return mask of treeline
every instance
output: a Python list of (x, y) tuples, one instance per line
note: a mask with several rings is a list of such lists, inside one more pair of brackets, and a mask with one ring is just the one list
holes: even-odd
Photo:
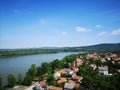
[(13, 49), (9, 50), (0, 50), (0, 58), (9, 57), (16, 56), (27, 55), (40, 54), (54, 53), (63, 52), (74, 52), (79, 51), (81, 50), (67, 48), (62, 48), (60, 49), (15, 49), (11, 50)]

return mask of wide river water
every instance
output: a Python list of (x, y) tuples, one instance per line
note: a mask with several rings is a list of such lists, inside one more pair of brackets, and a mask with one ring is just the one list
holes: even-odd
[(64, 56), (72, 54), (77, 54), (82, 52), (60, 52), (62, 53), (47, 54), (42, 54), (32, 55), (20, 56), (16, 57), (4, 58), (0, 58), (0, 74), (2, 77), (3, 81), (3, 85), (6, 85), (7, 83), (7, 78), (8, 74), (13, 73), (16, 77), (16, 79), (19, 73), (22, 74), (23, 78), (25, 75), (25, 74), (32, 64), (36, 64), (36, 66), (40, 66), (42, 62), (48, 62), (52, 61), (56, 59), (62, 59)]

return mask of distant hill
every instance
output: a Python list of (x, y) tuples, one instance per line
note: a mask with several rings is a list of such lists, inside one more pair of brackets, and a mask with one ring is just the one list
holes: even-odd
[(0, 49), (0, 57), (7, 57), (18, 56), (25, 55), (40, 54), (52, 53), (65, 52), (73, 52), (88, 51), (109, 51), (107, 50), (112, 51), (120, 51), (120, 43), (115, 43), (117, 44), (101, 44), (88, 46), (76, 47), (49, 47), (35, 48), (31, 48), (17, 49)]
[(113, 43), (115, 44), (111, 43), (106, 43), (108, 44), (100, 44), (88, 46), (78, 47), (74, 47), (77, 48), (84, 50), (101, 50), (99, 51), (104, 50), (120, 50), (120, 43)]

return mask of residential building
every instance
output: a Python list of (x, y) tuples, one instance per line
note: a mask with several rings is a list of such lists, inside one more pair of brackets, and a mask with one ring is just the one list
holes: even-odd
[(98, 67), (99, 73), (99, 74), (104, 75), (108, 75), (108, 67), (106, 66), (100, 66), (102, 67)]

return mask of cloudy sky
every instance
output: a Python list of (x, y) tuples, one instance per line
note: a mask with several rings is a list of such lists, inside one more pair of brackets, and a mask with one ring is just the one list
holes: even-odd
[(28, 48), (37, 47), (56, 46), (60, 47), (69, 46), (82, 46), (98, 44), (103, 43), (119, 43), (120, 41), (120, 0), (0, 0), (0, 48)]

